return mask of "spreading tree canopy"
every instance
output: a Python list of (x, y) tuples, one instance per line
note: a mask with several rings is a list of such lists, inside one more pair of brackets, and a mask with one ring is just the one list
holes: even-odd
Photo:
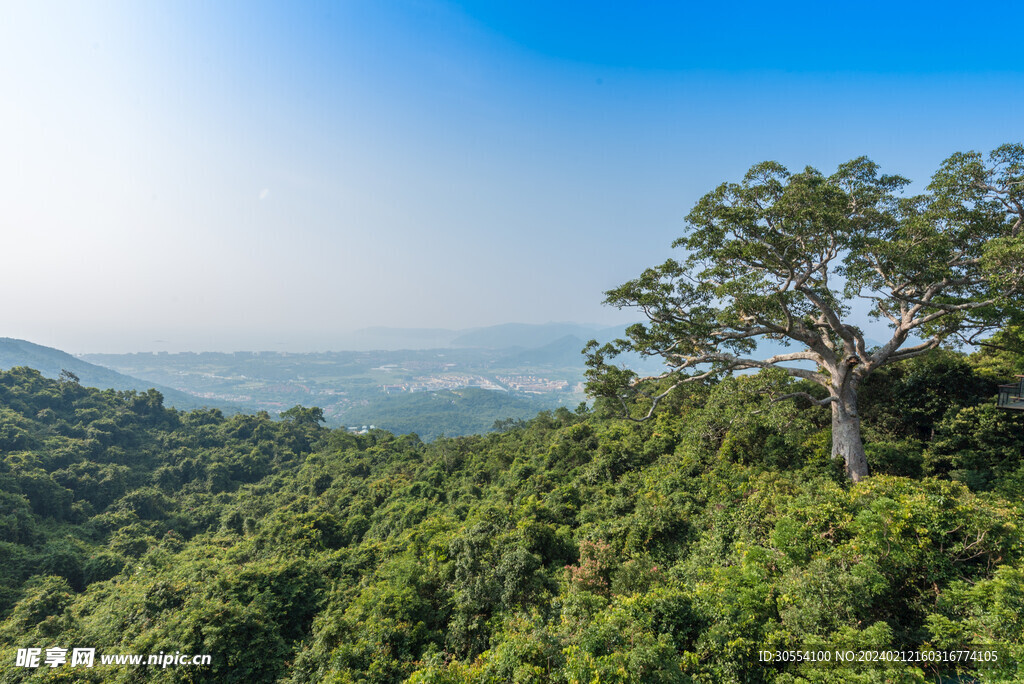
[[(700, 199), (687, 218), (687, 233), (672, 246), (685, 248), (686, 256), (643, 271), (640, 277), (606, 293), (610, 306), (639, 308), (648, 321), (627, 328), (627, 338), (601, 346), (593, 340), (588, 346), (588, 389), (592, 395), (619, 399), (633, 419), (650, 418), (661, 399), (683, 383), (709, 381), (737, 370), (780, 366), (791, 376), (818, 384), (828, 392), (822, 399), (800, 391), (777, 399), (801, 395), (817, 404), (832, 406), (832, 457), (843, 458), (849, 475), (855, 482), (868, 474), (857, 409), (857, 389), (865, 377), (880, 367), (923, 354), (945, 343), (975, 342), (1006, 323), (1019, 311), (1024, 281), (1024, 144), (1007, 144), (984, 156), (977, 152), (953, 154), (942, 165), (923, 194), (906, 194), (907, 178), (880, 174), (878, 165), (863, 157), (843, 164), (829, 177), (810, 167), (793, 174), (774, 161), (754, 165), (739, 183), (725, 183)], [(642, 377), (611, 362), (625, 350), (663, 358), (667, 370), (657, 377)], [(852, 323), (854, 303), (866, 302), (869, 316), (888, 328), (886, 342), (870, 348), (862, 328)], [(758, 359), (758, 340), (776, 340), (793, 350)]]

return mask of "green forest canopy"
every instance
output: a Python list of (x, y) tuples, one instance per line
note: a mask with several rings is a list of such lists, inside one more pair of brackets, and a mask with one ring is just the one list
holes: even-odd
[[(91, 645), (101, 653), (210, 653), (213, 663), (204, 669), (98, 666), (74, 671), (75, 681), (361, 682), (681, 682), (912, 681), (962, 671), (985, 681), (1013, 681), (1024, 653), (1024, 549), (1021, 538), (1024, 432), (1021, 415), (994, 409), (994, 381), (1018, 369), (1019, 356), (991, 352), (970, 357), (939, 351), (874, 373), (862, 389), (862, 413), (873, 477), (851, 485), (830, 456), (828, 411), (768, 399), (793, 381), (771, 370), (673, 394), (653, 419), (641, 424), (620, 420), (600, 401), (593, 410), (557, 410), (485, 435), (425, 442), (380, 431), (358, 436), (320, 427), (315, 410), (298, 408), (279, 422), (264, 414), (225, 417), (216, 411), (180, 412), (163, 408), (160, 394), (90, 390), (21, 368), (0, 375), (0, 679), (11, 682), (69, 677), (67, 668), (16, 668), (18, 648)], [(777, 649), (952, 649), (977, 645), (998, 647), (997, 663), (758, 663), (758, 651)]]

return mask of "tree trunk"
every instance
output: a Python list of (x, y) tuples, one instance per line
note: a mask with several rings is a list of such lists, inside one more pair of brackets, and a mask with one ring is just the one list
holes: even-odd
[(844, 459), (847, 474), (853, 482), (857, 482), (868, 475), (868, 467), (860, 430), (860, 419), (857, 410), (856, 390), (848, 383), (844, 385), (838, 392), (837, 400), (832, 403), (832, 457)]

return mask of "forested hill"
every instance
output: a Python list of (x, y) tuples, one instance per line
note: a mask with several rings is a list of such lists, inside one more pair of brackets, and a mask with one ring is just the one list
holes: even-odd
[(102, 389), (131, 390), (144, 392), (150, 388), (156, 388), (162, 395), (167, 404), (183, 410), (208, 407), (215, 407), (231, 411), (237, 410), (222, 402), (208, 400), (164, 386), (123, 374), (83, 360), (57, 349), (18, 339), (0, 337), (0, 370), (23, 366), (37, 369), (46, 377), (57, 379), (64, 370), (74, 373), (84, 386)]
[[(119, 682), (840, 682), (930, 681), (962, 671), (983, 681), (1019, 681), (1024, 653), (1024, 504), (1024, 425), (1019, 415), (995, 410), (990, 362), (940, 353), (873, 374), (862, 392), (862, 413), (873, 476), (851, 486), (830, 457), (827, 410), (768, 401), (789, 382), (774, 372), (745, 376), (671, 396), (654, 420), (641, 424), (618, 420), (604, 408), (553, 411), (487, 435), (424, 442), (379, 431), (357, 436), (320, 427), (318, 410), (295, 407), (276, 422), (266, 414), (224, 416), (216, 411), (181, 412), (164, 408), (159, 393), (99, 392), (21, 368), (0, 374), (0, 680)], [(17, 667), (17, 649), (92, 646), (98, 653), (211, 654), (209, 666), (151, 667)], [(977, 646), (997, 648), (998, 662), (759, 662), (760, 650), (864, 649), (916, 652)]]

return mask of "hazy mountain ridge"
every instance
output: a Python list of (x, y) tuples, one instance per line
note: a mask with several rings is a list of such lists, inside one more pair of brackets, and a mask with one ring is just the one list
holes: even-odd
[[(144, 391), (153, 386), (164, 394), (167, 405), (182, 409), (210, 406), (233, 412), (266, 410), (273, 416), (296, 405), (321, 407), (330, 427), (372, 424), (397, 432), (415, 432), (427, 440), (439, 434), (456, 435), (486, 432), (496, 419), (531, 417), (538, 411), (559, 406), (574, 406), (585, 399), (580, 382), (584, 381), (585, 358), (581, 352), (589, 338), (605, 342), (625, 335), (625, 326), (604, 327), (579, 323), (507, 324), (460, 331), (435, 328), (369, 328), (361, 331), (363, 341), (388, 342), (400, 350), (312, 352), (140, 352), (129, 354), (86, 354), (79, 357), (26, 341), (6, 339), (0, 357), (6, 368), (23, 365), (35, 368), (53, 379), (65, 368), (77, 374), (85, 386)], [(645, 358), (630, 352), (618, 360), (642, 375), (657, 375), (666, 370), (660, 358)], [(412, 395), (462, 389), (471, 390), (448, 396), (451, 401), (433, 401)], [(763, 358), (784, 349), (778, 342), (766, 341), (755, 355)], [(443, 342), (448, 346), (415, 349), (422, 342)]]
[(513, 347), (523, 347), (529, 349), (544, 347), (555, 343), (568, 337), (574, 337), (584, 341), (593, 337), (608, 338), (621, 334), (619, 327), (605, 327), (594, 325), (571, 323), (552, 323), (539, 325), (510, 323), (468, 331), (453, 340), (450, 346), (463, 347), (508, 348)]
[(385, 350), (391, 351), (454, 348), (485, 348), (502, 349), (515, 347), (534, 348), (545, 346), (569, 335), (585, 340), (596, 338), (604, 342), (623, 334), (625, 326), (609, 326), (568, 322), (553, 322), (541, 324), (510, 323), (465, 329), (384, 327), (380, 326), (360, 329), (338, 339), (334, 349), (356, 351)]
[(209, 401), (169, 387), (136, 378), (84, 360), (57, 349), (18, 339), (5, 337), (0, 339), (0, 371), (20, 366), (26, 366), (39, 371), (43, 376), (53, 379), (57, 379), (63, 369), (75, 374), (83, 386), (101, 389), (128, 390), (144, 392), (151, 388), (157, 389), (164, 397), (165, 404), (183, 410), (205, 407), (214, 407), (231, 410), (239, 410), (221, 402)]

